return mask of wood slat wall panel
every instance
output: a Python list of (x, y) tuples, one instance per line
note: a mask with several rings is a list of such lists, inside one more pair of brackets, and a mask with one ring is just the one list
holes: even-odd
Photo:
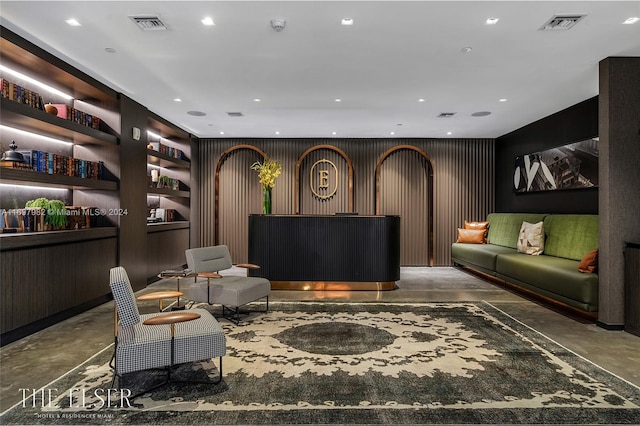
[[(400, 145), (413, 145), (427, 153), (433, 164), (434, 234), (434, 266), (451, 265), (450, 246), (457, 236), (457, 227), (461, 227), (465, 220), (477, 220), (485, 218), (494, 208), (495, 168), (493, 139), (201, 139), (198, 144), (200, 176), (198, 176), (201, 225), (200, 241), (202, 246), (213, 245), (215, 241), (215, 219), (214, 215), (215, 185), (215, 168), (221, 154), (233, 145), (248, 144), (258, 147), (274, 159), (280, 160), (283, 164), (283, 171), (273, 191), (273, 214), (294, 214), (295, 168), (296, 162), (302, 153), (316, 145), (329, 144), (343, 150), (351, 159), (354, 170), (354, 210), (361, 214), (375, 214), (375, 169), (380, 156), (390, 148)], [(238, 203), (256, 203), (257, 213), (261, 213), (261, 195), (259, 191), (255, 194), (245, 192), (243, 197), (236, 197)], [(225, 235), (225, 243), (232, 247), (239, 247), (235, 253), (240, 253), (246, 242), (245, 236), (237, 234), (233, 236)], [(247, 182), (242, 184), (258, 183), (255, 172), (242, 165), (239, 171)], [(251, 208), (238, 208), (235, 215), (247, 217)], [(244, 257), (240, 254), (236, 254), (233, 261), (242, 262)], [(230, 193), (225, 192), (223, 197), (233, 197)], [(233, 192), (234, 186), (223, 190)], [(222, 176), (221, 188), (226, 185)], [(229, 201), (221, 199), (221, 204)], [(407, 205), (412, 206), (410, 199)]]

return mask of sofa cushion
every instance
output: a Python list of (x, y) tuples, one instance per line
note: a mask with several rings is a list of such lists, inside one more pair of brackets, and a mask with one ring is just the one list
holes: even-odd
[(515, 249), (491, 244), (470, 244), (454, 243), (451, 248), (452, 252), (452, 258), (455, 263), (480, 269), (484, 272), (492, 274), (495, 270), (496, 264), (496, 258), (498, 254), (516, 253)]
[(576, 215), (569, 214), (565, 215), (550, 215), (544, 218), (544, 225), (546, 237), (545, 248), (545, 254), (579, 261), (591, 250), (598, 248), (598, 244), (599, 224), (598, 215), (586, 215), (580, 214)]
[(508, 281), (510, 278), (527, 283), (534, 287), (592, 306), (597, 306), (598, 298), (598, 274), (583, 274), (578, 271), (578, 261), (546, 255), (532, 256), (517, 253), (499, 255), (496, 260), (496, 271)]
[(578, 270), (583, 273), (596, 273), (598, 266), (598, 249), (594, 249), (585, 255), (578, 265)]
[(536, 223), (544, 220), (546, 214), (512, 213), (492, 213), (487, 216), (487, 220), (490, 224), (488, 234), (488, 243), (517, 249), (517, 242), (520, 229), (523, 222)]
[(458, 228), (458, 234), (457, 243), (478, 244), (485, 244), (485, 230), (481, 229), (466, 229)]
[(517, 245), (517, 250), (518, 252), (530, 255), (539, 255), (543, 253), (544, 249), (544, 229), (542, 221), (534, 224), (525, 221), (522, 224), (519, 235)]
[(489, 221), (475, 222), (469, 222), (465, 220), (464, 224), (464, 228), (468, 230), (477, 230), (481, 229), (484, 230), (484, 241), (482, 242), (486, 243), (487, 241), (487, 237), (489, 225)]

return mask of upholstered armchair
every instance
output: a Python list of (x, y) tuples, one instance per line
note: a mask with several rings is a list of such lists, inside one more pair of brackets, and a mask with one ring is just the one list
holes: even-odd
[(222, 358), (226, 352), (226, 341), (223, 330), (214, 317), (205, 309), (195, 309), (184, 312), (140, 314), (128, 276), (123, 266), (110, 269), (110, 285), (115, 302), (114, 321), (115, 347), (111, 365), (114, 371), (111, 387), (113, 389), (117, 377), (122, 388), (122, 375), (136, 371), (159, 368), (166, 368), (166, 380), (150, 389), (140, 392), (136, 396), (171, 382), (178, 382), (171, 379), (171, 369), (179, 364), (215, 358), (219, 358), (219, 377), (216, 381), (196, 382), (212, 384), (219, 383), (222, 379)]
[[(198, 274), (195, 281), (189, 288), (187, 297), (193, 301), (222, 305), (223, 315), (235, 323), (238, 324), (240, 320), (240, 307), (254, 301), (264, 298), (266, 299), (266, 311), (268, 311), (268, 299), (271, 289), (270, 283), (266, 278), (230, 275), (220, 275), (219, 272), (230, 269), (233, 265), (227, 245), (213, 246), (189, 249), (185, 252), (188, 268)], [(260, 268), (258, 265), (248, 264), (238, 264), (234, 266), (250, 269)], [(231, 309), (234, 314), (230, 318), (226, 316), (226, 309)]]

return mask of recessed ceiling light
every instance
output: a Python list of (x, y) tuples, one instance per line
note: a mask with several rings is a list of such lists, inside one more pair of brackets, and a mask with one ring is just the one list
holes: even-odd
[(82, 26), (76, 19), (72, 18), (65, 20), (66, 23), (71, 26), (77, 26), (75, 27)]
[(276, 135), (280, 135), (280, 132), (279, 131), (275, 131), (275, 132)]
[(335, 101), (336, 102), (340, 102), (343, 101), (339, 98), (336, 98)]
[(499, 18), (488, 18), (486, 21), (486, 25), (496, 25), (499, 20)]
[(215, 25), (213, 19), (210, 17), (206, 17), (201, 20), (201, 23), (206, 26), (211, 26)]
[(465, 47), (460, 50), (464, 53), (468, 53), (472, 51), (474, 49), (471, 47)]
[(337, 134), (334, 130), (332, 133), (332, 135), (336, 135)]
[(449, 131), (445, 134), (450, 135), (452, 135), (452, 133), (453, 132)]
[(425, 102), (425, 99), (424, 98), (420, 98), (419, 100), (418, 98), (418, 102)]
[(640, 18), (638, 17), (631, 17), (627, 19), (622, 23), (625, 24), (634, 24), (640, 20)]
[(174, 98), (174, 101), (177, 102), (182, 102), (182, 99), (180, 98)]
[(262, 100), (259, 98), (254, 98), (253, 101), (255, 102), (259, 102)]
[(343, 18), (341, 21), (341, 25), (345, 26), (349, 26), (353, 25), (354, 21), (352, 18)]
[(107, 53), (116, 53), (116, 49), (108, 47), (104, 49)]
[(395, 135), (395, 133), (396, 132), (392, 131), (391, 130), (390, 135)]
[(219, 133), (220, 135), (224, 135), (226, 133), (224, 131), (220, 131)]
[(508, 100), (506, 98), (503, 98), (499, 99), (499, 102), (505, 102)]

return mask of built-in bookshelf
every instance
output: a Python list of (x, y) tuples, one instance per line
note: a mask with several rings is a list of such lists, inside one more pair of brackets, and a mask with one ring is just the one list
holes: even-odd
[[(14, 163), (4, 162), (0, 168), (0, 209), (4, 220), (9, 213), (22, 225), (20, 213), (28, 200), (43, 198), (61, 200), (70, 212), (76, 207), (98, 217), (82, 222), (75, 221), (73, 229), (36, 229), (26, 226), (13, 228), (6, 220), (0, 238), (0, 261), (2, 265), (1, 312), (3, 344), (33, 328), (37, 322), (57, 318), (64, 314), (103, 303), (109, 296), (107, 281), (109, 269), (118, 264), (118, 227), (120, 214), (119, 162), (120, 102), (118, 93), (3, 27), (0, 32), (0, 74), (2, 94), (0, 101), (0, 140), (2, 152), (8, 151), (13, 140), (26, 162)], [(44, 104), (55, 104), (75, 115), (70, 118), (58, 116), (53, 109), (44, 110)], [(41, 83), (60, 92), (50, 92)]]
[[(190, 247), (190, 196), (191, 175), (190, 146), (190, 134), (154, 114), (150, 114), (148, 119), (147, 150), (147, 200), (148, 222), (147, 226), (148, 244), (147, 264), (148, 268), (148, 282), (157, 279), (157, 274), (162, 270), (184, 266), (184, 251)], [(162, 176), (168, 180), (166, 187), (162, 185)]]

